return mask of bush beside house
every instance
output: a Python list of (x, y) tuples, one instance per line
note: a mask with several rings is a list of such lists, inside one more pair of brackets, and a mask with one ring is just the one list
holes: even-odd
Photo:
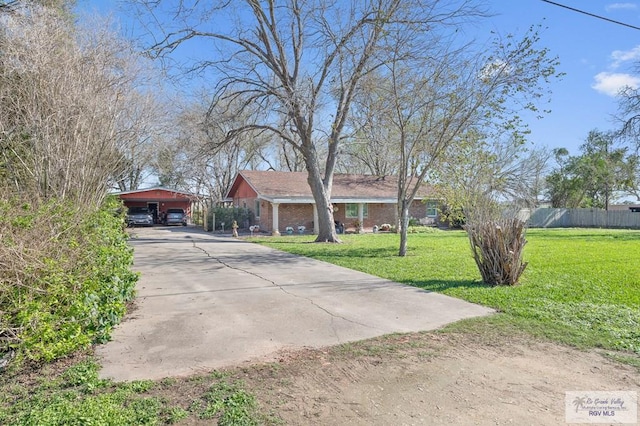
[[(231, 227), (233, 222), (236, 221), (238, 225), (238, 229), (248, 230), (250, 225), (254, 225), (254, 212), (246, 208), (236, 207), (216, 207), (207, 211), (208, 216), (207, 221), (208, 224), (214, 223), (215, 218), (214, 230), (227, 230), (231, 232)], [(214, 229), (209, 229), (210, 231)]]

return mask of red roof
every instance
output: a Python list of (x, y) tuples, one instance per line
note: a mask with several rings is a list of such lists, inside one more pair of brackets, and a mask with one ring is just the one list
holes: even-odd
[(122, 199), (131, 200), (177, 200), (175, 199), (191, 200), (196, 198), (196, 196), (190, 193), (178, 190), (171, 189), (163, 187), (155, 187), (151, 188), (141, 189), (115, 193), (113, 194), (118, 196)]
[[(308, 176), (307, 172), (252, 171), (241, 171), (237, 176), (227, 196), (232, 198), (243, 179), (255, 190), (259, 197), (270, 199), (278, 198), (293, 199), (313, 199), (310, 187), (307, 181)], [(381, 176), (350, 174), (334, 174), (331, 200), (347, 199), (378, 200), (396, 200), (398, 179), (394, 176)], [(433, 192), (430, 187), (424, 184), (417, 199), (433, 196)]]

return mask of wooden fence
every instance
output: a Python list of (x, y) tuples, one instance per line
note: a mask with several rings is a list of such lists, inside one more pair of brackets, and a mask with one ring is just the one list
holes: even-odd
[(596, 228), (611, 228), (634, 229), (640, 229), (640, 212), (624, 211), (607, 211), (599, 209), (573, 209), (551, 208), (540, 208), (531, 210), (525, 209), (520, 211), (519, 217), (523, 220), (527, 220), (530, 228), (568, 228), (573, 227)]

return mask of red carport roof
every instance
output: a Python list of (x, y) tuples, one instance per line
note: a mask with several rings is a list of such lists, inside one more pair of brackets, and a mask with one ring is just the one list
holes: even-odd
[(148, 188), (126, 191), (118, 192), (113, 194), (123, 199), (128, 200), (184, 200), (186, 201), (196, 199), (196, 195), (188, 192), (164, 187), (157, 186), (157, 187)]

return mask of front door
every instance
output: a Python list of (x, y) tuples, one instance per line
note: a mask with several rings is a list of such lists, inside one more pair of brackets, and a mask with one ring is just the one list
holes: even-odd
[(151, 213), (152, 213), (154, 222), (156, 224), (160, 223), (159, 222), (158, 202), (149, 202), (148, 204), (148, 208)]

